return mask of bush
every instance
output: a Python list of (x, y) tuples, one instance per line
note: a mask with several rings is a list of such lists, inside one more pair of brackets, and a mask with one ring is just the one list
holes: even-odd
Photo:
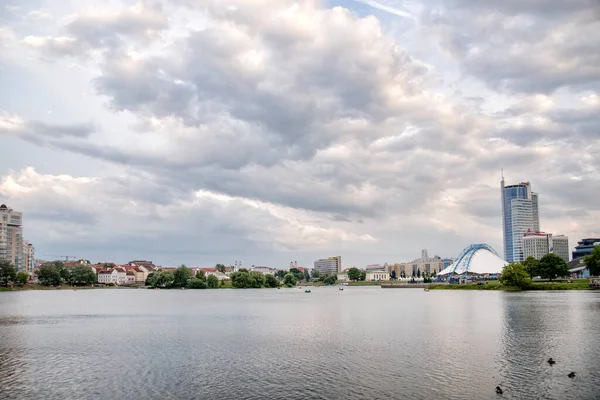
[(195, 277), (193, 278), (188, 279), (186, 286), (190, 289), (206, 289), (207, 287), (207, 283), (200, 279)]
[(217, 288), (219, 283), (217, 276), (210, 274), (207, 278), (207, 284), (208, 288)]
[(290, 273), (288, 273), (284, 278), (284, 284), (288, 286), (288, 287), (295, 286), (296, 284), (296, 279), (294, 275)]
[(265, 282), (266, 286), (273, 288), (278, 287), (279, 285), (279, 280), (272, 275), (272, 274), (269, 274), (265, 275)]
[(520, 289), (524, 289), (528, 288), (531, 284), (531, 280), (529, 279), (529, 275), (526, 269), (522, 264), (518, 263), (511, 263), (503, 268), (502, 274), (499, 279), (503, 286), (511, 287)]

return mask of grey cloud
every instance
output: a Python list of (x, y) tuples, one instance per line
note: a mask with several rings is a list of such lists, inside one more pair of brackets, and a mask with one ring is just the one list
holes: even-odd
[(167, 27), (167, 20), (159, 3), (155, 3), (148, 1), (144, 1), (134, 6), (123, 9), (117, 13), (99, 13), (81, 14), (65, 27), (66, 31), (72, 35), (94, 47), (114, 47), (118, 45), (122, 37), (140, 39), (145, 41), (151, 38), (153, 32), (162, 30)]
[(598, 2), (591, 0), (559, 3), (552, 1), (545, 2), (493, 1), (472, 2), (447, 0), (433, 3), (444, 10), (432, 6), (424, 13), (423, 20), (425, 26), (435, 32), (442, 45), (457, 57), (465, 74), (476, 76), (493, 89), (511, 92), (550, 93), (562, 87), (589, 88), (591, 83), (600, 88), (600, 39), (596, 33), (600, 28), (600, 7)]

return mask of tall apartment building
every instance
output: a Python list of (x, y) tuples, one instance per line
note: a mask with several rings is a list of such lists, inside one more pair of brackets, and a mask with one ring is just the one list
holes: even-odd
[(25, 269), (22, 228), (22, 213), (13, 211), (4, 204), (0, 205), (0, 260), (9, 262), (15, 266), (20, 271), (24, 271)]
[(531, 256), (539, 260), (546, 254), (553, 253), (562, 258), (565, 262), (569, 263), (569, 254), (568, 237), (561, 235), (554, 235), (550, 233), (538, 232), (527, 232), (523, 238), (523, 255), (524, 259)]
[(314, 269), (318, 271), (323, 275), (336, 275), (342, 273), (341, 256), (337, 256), (335, 257), (330, 257), (326, 259), (319, 259), (314, 262)]
[(504, 259), (509, 262), (519, 262), (524, 259), (523, 246), (523, 237), (527, 231), (539, 232), (540, 228), (538, 206), (538, 194), (531, 192), (531, 186), (529, 182), (524, 182), (514, 185), (505, 186), (504, 177), (502, 177), (501, 184), (502, 214), (504, 251)]
[(24, 271), (31, 275), (32, 275), (35, 267), (35, 249), (33, 245), (24, 239), (23, 244), (24, 266)]
[(595, 245), (600, 245), (600, 238), (586, 238), (581, 240), (580, 240), (572, 253), (573, 260), (583, 257), (592, 253)]

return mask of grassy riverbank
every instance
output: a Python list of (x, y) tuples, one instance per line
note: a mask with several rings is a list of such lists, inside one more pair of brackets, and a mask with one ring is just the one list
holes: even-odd
[[(579, 280), (573, 280), (571, 284), (564, 280), (554, 281), (534, 281), (525, 289), (521, 289), (528, 291), (541, 290), (545, 291), (554, 290), (590, 290), (590, 286), (587, 279), (581, 279)], [(429, 289), (434, 290), (494, 290), (517, 291), (521, 290), (515, 288), (502, 286), (499, 281), (490, 281), (486, 284), (471, 283), (469, 284), (433, 284), (429, 286)]]

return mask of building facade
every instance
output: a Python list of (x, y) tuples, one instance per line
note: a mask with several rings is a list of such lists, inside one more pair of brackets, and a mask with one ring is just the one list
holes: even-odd
[(314, 261), (314, 270), (318, 270), (321, 275), (336, 275), (342, 273), (341, 256), (337, 256), (335, 257), (330, 257), (326, 259), (322, 259)]
[(452, 264), (453, 260), (446, 258), (442, 258), (438, 256), (428, 257), (427, 250), (422, 250), (422, 258), (405, 263), (397, 263), (392, 265), (388, 265), (387, 271), (391, 274), (394, 270), (396, 278), (405, 277), (416, 277), (425, 274), (425, 273), (431, 276), (436, 274), (443, 270), (447, 267)]
[(24, 272), (26, 272), (30, 275), (32, 275), (35, 267), (35, 250), (34, 246), (30, 243), (24, 239), (23, 244), (24, 269)]
[(383, 270), (370, 270), (366, 272), (366, 278), (364, 278), (368, 281), (389, 281), (390, 277), (388, 272)]
[(14, 211), (6, 206), (4, 203), (0, 207), (0, 261), (7, 261), (14, 265), (19, 271), (26, 271), (25, 259), (22, 229), (22, 213)]
[(569, 254), (568, 237), (561, 235), (554, 235), (550, 233), (540, 232), (527, 232), (523, 238), (523, 258), (533, 257), (539, 260), (546, 254), (553, 253), (562, 258), (565, 262), (569, 263)]
[(583, 257), (592, 253), (595, 245), (600, 245), (600, 238), (585, 238), (578, 242), (578, 244), (575, 249), (572, 253), (573, 260)]
[(519, 262), (524, 259), (523, 246), (523, 238), (525, 233), (529, 231), (538, 232), (540, 228), (539, 218), (538, 195), (531, 191), (531, 186), (529, 182), (524, 182), (514, 185), (505, 186), (504, 177), (501, 181), (502, 218), (503, 228), (504, 259), (509, 262)]
[(564, 235), (554, 235), (552, 239), (553, 249), (553, 253), (561, 257), (565, 262), (569, 263), (570, 258), (570, 254), (568, 241), (568, 237)]

